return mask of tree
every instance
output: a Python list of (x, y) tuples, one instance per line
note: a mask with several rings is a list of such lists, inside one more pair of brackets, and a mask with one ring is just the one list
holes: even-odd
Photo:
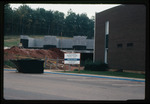
[[(27, 31), (25, 30), (27, 30), (31, 27), (29, 25), (30, 25), (32, 21), (31, 18), (31, 14), (32, 10), (29, 6), (25, 5), (23, 5), (19, 7), (16, 12), (17, 12), (18, 17), (19, 15), (20, 28), (20, 32), (22, 35), (26, 33)], [(28, 28), (27, 29), (27, 25), (28, 23)]]
[(45, 32), (48, 36), (49, 35), (52, 33), (52, 28), (53, 30), (52, 25), (53, 15), (53, 11), (49, 10), (50, 11), (46, 11), (46, 22), (47, 20), (46, 24), (47, 30), (45, 30)]
[(86, 13), (78, 14), (77, 14), (70, 9), (67, 14), (67, 16), (66, 17), (64, 13), (58, 11), (54, 11), (48, 10), (48, 11), (43, 8), (32, 9), (28, 6), (26, 5), (22, 5), (17, 9), (12, 9), (9, 4), (6, 4), (4, 10), (4, 31), (6, 35), (53, 35), (60, 36), (61, 33), (63, 33), (63, 36), (71, 37), (80, 35), (83, 36), (87, 36), (88, 38), (92, 38), (94, 35), (94, 18), (90, 19), (88, 18)]
[(56, 10), (53, 14), (52, 27), (51, 27), (53, 31), (53, 33), (52, 31), (53, 35), (57, 35), (57, 36), (63, 31), (64, 19), (64, 13), (57, 11)]
[(76, 30), (77, 32), (77, 15), (73, 12), (72, 12), (71, 8), (68, 12), (68, 14), (65, 20), (65, 29), (66, 33), (65, 31), (66, 35), (73, 37), (71, 36), (77, 35)]
[(65, 32), (67, 35), (72, 37), (73, 36), (78, 36), (76, 35), (83, 36), (87, 36), (88, 38), (92, 38), (94, 33), (94, 21), (89, 19), (87, 16), (88, 15), (84, 13), (80, 14), (78, 14), (74, 13), (71, 9), (68, 11), (68, 14), (65, 20), (65, 31), (67, 32)]
[(12, 17), (13, 13), (12, 9), (9, 4), (6, 4), (4, 7), (4, 30), (5, 34), (6, 34), (10, 35), (12, 30), (12, 20), (13, 22)]

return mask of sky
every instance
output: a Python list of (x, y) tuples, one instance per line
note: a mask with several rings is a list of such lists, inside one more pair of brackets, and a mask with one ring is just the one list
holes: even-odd
[[(77, 14), (79, 14), (86, 13), (89, 18), (91, 18), (91, 17), (96, 15), (94, 14), (105, 10), (119, 5), (120, 4), (25, 4), (28, 5), (30, 8), (35, 9), (40, 8), (44, 8), (46, 10), (51, 10), (56, 11), (56, 10), (60, 12), (62, 12), (66, 15), (67, 15), (67, 11), (71, 9), (71, 10)], [(23, 4), (10, 4), (10, 5), (12, 8), (13, 9), (17, 8), (21, 5)]]

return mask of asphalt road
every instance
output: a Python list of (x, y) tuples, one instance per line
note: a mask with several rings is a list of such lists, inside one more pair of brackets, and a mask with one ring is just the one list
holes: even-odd
[(128, 100), (132, 99), (132, 100), (136, 99), (137, 100), (144, 100), (145, 96), (145, 82), (132, 81), (124, 80), (109, 79), (105, 78), (100, 78), (88, 77), (80, 76), (64, 75), (47, 73), (41, 74), (30, 74), (18, 73), (14, 71), (4, 71), (4, 99), (9, 100), (122, 100), (120, 101)]

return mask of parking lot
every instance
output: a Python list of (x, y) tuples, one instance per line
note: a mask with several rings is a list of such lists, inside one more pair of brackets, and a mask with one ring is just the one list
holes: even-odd
[(97, 77), (84, 76), (71, 75), (55, 73), (50, 73), (46, 72), (42, 74), (31, 74), (17, 73), (16, 71), (12, 70), (4, 70), (4, 99), (9, 100), (131, 100), (129, 99), (136, 100), (143, 100), (145, 97), (145, 81), (123, 80), (113, 78)]

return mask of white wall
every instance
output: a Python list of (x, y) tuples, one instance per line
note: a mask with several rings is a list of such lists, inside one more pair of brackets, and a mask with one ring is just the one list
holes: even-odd
[(89, 49), (93, 49), (94, 47), (94, 40), (92, 39), (87, 39), (86, 42), (86, 48)]
[(42, 45), (56, 45), (57, 47), (57, 41), (56, 36), (45, 36), (44, 39), (44, 44)]
[(28, 38), (28, 45), (29, 49), (30, 47), (34, 47), (35, 45), (34, 38)]

